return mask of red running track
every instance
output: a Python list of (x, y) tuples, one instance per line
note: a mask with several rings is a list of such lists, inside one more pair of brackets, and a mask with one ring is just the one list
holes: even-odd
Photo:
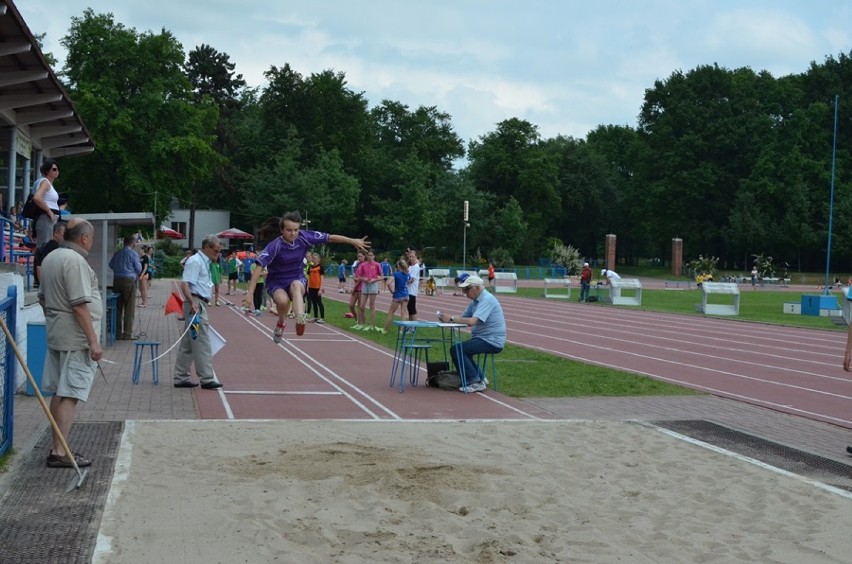
[[(629, 308), (577, 303), (565, 300), (539, 300), (498, 293), (505, 312), (510, 342), (572, 359), (644, 375), (718, 395), (842, 426), (852, 429), (852, 379), (841, 368), (846, 333), (758, 324), (725, 319), (646, 312)], [(392, 352), (332, 327), (310, 324), (304, 337), (295, 337), (292, 321), (288, 326), (284, 344), (277, 346), (270, 340), (275, 317), (247, 318), (233, 308), (214, 308), (210, 320), (230, 343), (214, 359), (215, 371), (225, 386), (222, 394), (197, 394), (202, 417), (226, 418), (444, 419), (547, 418), (549, 414), (490, 390), (481, 394), (461, 394), (419, 387), (401, 394), (388, 386)], [(467, 299), (446, 294), (418, 297), (420, 319), (434, 319), (436, 311), (461, 312)], [(348, 295), (336, 293), (336, 282), (328, 285), (325, 299), (348, 300)], [(376, 308), (386, 312), (390, 295), (381, 293)]]

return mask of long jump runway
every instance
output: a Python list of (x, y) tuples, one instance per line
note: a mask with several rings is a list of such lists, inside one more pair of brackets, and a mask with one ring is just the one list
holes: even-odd
[(196, 392), (199, 414), (204, 419), (320, 419), (387, 420), (537, 419), (550, 417), (547, 412), (492, 391), (478, 394), (465, 394), (424, 387), (425, 369), (421, 374), (419, 387), (406, 386), (403, 394), (388, 385), (393, 356), (391, 351), (328, 325), (309, 324), (303, 337), (295, 336), (295, 321), (289, 319), (282, 343), (276, 345), (271, 338), (277, 316), (266, 314), (260, 317), (246, 316), (236, 307), (210, 308), (211, 324), (227, 339), (227, 344), (214, 358), (214, 368), (218, 378), (225, 386), (216, 393), (202, 391)]
[[(852, 428), (852, 379), (841, 367), (846, 336), (844, 332), (779, 326), (719, 318), (658, 313), (631, 308), (586, 304), (565, 300), (540, 300), (498, 293), (506, 317), (509, 342), (580, 361), (645, 375), (705, 392), (845, 427)], [(420, 319), (434, 319), (436, 311), (461, 312), (468, 300), (446, 291), (443, 295), (417, 297)], [(376, 308), (385, 312), (389, 304), (388, 293), (381, 293)], [(349, 296), (328, 292), (326, 298), (342, 300)], [(682, 290), (694, 292), (700, 302), (699, 290)]]

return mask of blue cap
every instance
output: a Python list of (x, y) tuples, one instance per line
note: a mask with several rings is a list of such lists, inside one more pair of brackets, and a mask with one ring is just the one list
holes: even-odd
[(468, 273), (463, 273), (458, 276), (458, 277), (459, 282), (463, 282), (471, 275)]

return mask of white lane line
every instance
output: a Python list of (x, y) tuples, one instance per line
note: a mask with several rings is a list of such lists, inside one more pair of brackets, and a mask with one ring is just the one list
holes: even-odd
[(656, 430), (666, 435), (683, 441), (756, 466), (787, 477), (801, 481), (810, 485), (834, 494), (844, 497), (848, 499), (852, 499), (852, 492), (850, 492), (786, 470), (755, 459), (679, 433), (644, 422), (638, 422), (642, 425)]
[[(632, 356), (672, 365), (725, 375), (731, 377), (800, 390), (842, 399), (852, 399), (852, 396), (837, 394), (812, 388), (750, 376), (744, 374), (718, 369), (709, 368), (702, 364), (697, 365), (668, 359), (661, 356), (647, 355), (607, 346), (595, 345), (587, 342), (555, 337), (551, 335), (519, 331), (523, 333), (571, 344), (580, 345), (586, 349), (591, 348), (616, 354)], [(515, 344), (561, 356), (596, 364), (616, 368), (630, 372), (634, 372), (633, 368), (603, 363), (596, 359), (576, 356), (561, 351), (519, 343), (511, 341)], [(715, 355), (667, 348), (648, 344), (644, 344), (646, 348), (662, 349), (668, 352), (679, 352), (687, 355), (696, 356), (753, 366), (762, 370), (766, 369), (765, 365), (743, 361), (736, 361)], [(811, 376), (821, 379), (831, 379), (849, 383), (849, 379), (832, 377), (800, 370), (789, 369), (782, 367), (773, 367), (773, 369), (799, 375)], [(632, 343), (621, 339), (612, 339), (612, 341), (623, 343)]]
[[(285, 342), (278, 344), (279, 348), (284, 351), (333, 388), (343, 395), (372, 418), (379, 419), (384, 419), (370, 409), (363, 403), (319, 371), (316, 367), (320, 368), (333, 376), (341, 382), (346, 382), (349, 387), (355, 390), (376, 407), (392, 418), (396, 419), (400, 416), (371, 396), (356, 386), (350, 383), (313, 357), (296, 347), (294, 342), (289, 340), (285, 343), (291, 346), (284, 346)], [(242, 318), (260, 332), (268, 336), (270, 332), (268, 328), (255, 319), (251, 319), (241, 314)], [(301, 356), (297, 355), (297, 350)], [(354, 342), (359, 342), (353, 339)]]
[[(295, 357), (293, 351), (297, 351), (309, 361), (362, 396), (393, 419), (404, 419), (371, 395), (321, 362), (315, 357), (299, 348), (298, 344), (303, 340), (299, 339), (289, 339), (285, 341), (290, 347), (284, 347), (284, 342), (279, 346)], [(394, 358), (393, 354), (383, 347), (379, 347), (368, 341), (362, 341), (351, 336), (333, 326), (325, 325), (324, 329), (345, 338), (334, 341), (356, 343), (390, 359)], [(535, 420), (540, 418), (517, 407), (512, 406), (503, 401), (485, 394), (481, 395), (489, 400), (529, 419)], [(344, 392), (340, 387), (336, 385), (305, 362), (302, 363), (313, 371), (316, 375), (337, 389), (350, 400), (357, 403), (353, 396)], [(251, 324), (268, 335), (269, 329), (254, 319), (243, 316)], [(420, 372), (426, 374), (425, 368), (421, 367)], [(380, 420), (387, 420), (381, 417), (375, 417)]]
[[(672, 338), (646, 333), (642, 335), (647, 340), (640, 340), (636, 338), (638, 330), (625, 327), (620, 330), (613, 328), (607, 330), (606, 334), (599, 337), (601, 339), (636, 345), (641, 347), (661, 349), (666, 352), (678, 352), (694, 355), (704, 355), (713, 358), (722, 358), (730, 362), (754, 366), (761, 368), (776, 368), (802, 374), (848, 382), (848, 378), (843, 378), (817, 373), (786, 368), (783, 363), (787, 361), (793, 361), (806, 365), (813, 365), (817, 367), (823, 367), (838, 368), (838, 362), (826, 362), (814, 360), (814, 352), (805, 350), (798, 350), (791, 347), (785, 347), (784, 352), (789, 354), (799, 352), (802, 356), (785, 356), (775, 353), (742, 348), (724, 347), (720, 344), (709, 343), (710, 338), (703, 342), (687, 340), (682, 333), (680, 338)], [(699, 352), (693, 349), (684, 349), (678, 347), (691, 345), (698, 347), (709, 347), (717, 351), (746, 354), (753, 358), (760, 357), (776, 360), (781, 364), (769, 366), (764, 362), (750, 361)], [(531, 335), (553, 339), (557, 339), (559, 335), (575, 335), (586, 343), (591, 344), (588, 330), (579, 331), (568, 329), (555, 334), (551, 333), (546, 334), (533, 331), (521, 331)], [(529, 326), (539, 330), (542, 326), (541, 322), (535, 323), (518, 322), (522, 325)], [(649, 343), (647, 337), (660, 342), (674, 343), (679, 346), (664, 345)], [(836, 350), (831, 355), (825, 354), (821, 356), (837, 357)], [(630, 338), (618, 338), (617, 335), (625, 335)]]
[(257, 395), (261, 396), (290, 395), (320, 396), (324, 395), (333, 396), (338, 396), (343, 395), (339, 392), (335, 391), (253, 391), (249, 390), (235, 391), (231, 390), (224, 393), (231, 395)]

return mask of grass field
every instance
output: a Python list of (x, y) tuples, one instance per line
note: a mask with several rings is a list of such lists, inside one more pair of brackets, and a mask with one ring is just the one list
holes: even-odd
[[(646, 377), (578, 362), (514, 345), (507, 345), (503, 352), (495, 357), (499, 384), (499, 391), (513, 397), (557, 397), (612, 396), (673, 395), (696, 394), (692, 390), (668, 384)], [(346, 304), (332, 300), (324, 300), (327, 323), (356, 334), (391, 349), (395, 347), (396, 335), (395, 326), (385, 335), (373, 331), (367, 332), (351, 330), (356, 321), (342, 316), (348, 309)], [(439, 338), (440, 329), (418, 329), (418, 336)], [(377, 322), (380, 326), (385, 320), (386, 314), (377, 310)]]
[[(741, 290), (739, 315), (735, 317), (721, 316), (730, 319), (786, 325), (800, 327), (846, 331), (846, 325), (839, 325), (831, 318), (827, 317), (787, 314), (783, 313), (783, 305), (787, 302), (799, 303), (801, 294), (787, 291), (753, 290), (749, 288)], [(642, 310), (704, 316), (704, 314), (696, 311), (696, 306), (702, 302), (702, 294), (700, 289), (674, 290), (666, 290), (642, 289), (642, 306), (629, 308)], [(544, 299), (542, 288), (519, 288), (517, 295)], [(719, 296), (712, 303), (733, 303), (733, 297)], [(842, 293), (834, 292), (839, 304), (843, 303)], [(572, 288), (572, 297), (578, 296), (578, 290)], [(605, 304), (588, 304), (601, 307), (613, 307)]]
[[(500, 392), (515, 397), (565, 397), (667, 395), (696, 394), (691, 390), (668, 384), (649, 378), (574, 361), (509, 344), (496, 358)], [(796, 292), (743, 288), (740, 298), (740, 312), (737, 317), (724, 317), (730, 319), (846, 332), (847, 327), (827, 317), (783, 314), (783, 305), (787, 302), (799, 303), (801, 294)], [(705, 317), (695, 309), (702, 300), (702, 292), (697, 289), (680, 290), (642, 289), (642, 306), (634, 309)], [(342, 317), (347, 309), (346, 304), (325, 299), (327, 321), (340, 329), (356, 333), (351, 327), (356, 321)], [(359, 335), (391, 349), (395, 346), (396, 332), (394, 327), (386, 336), (375, 332), (356, 331)], [(542, 288), (519, 288), (517, 295), (544, 300)], [(377, 323), (382, 326), (386, 316), (384, 312), (377, 311)], [(719, 296), (713, 303), (729, 303), (724, 296)], [(614, 307), (602, 304), (589, 304), (589, 307)], [(835, 292), (839, 305), (843, 298), (841, 293)], [(577, 291), (572, 288), (572, 296), (577, 296)], [(820, 294), (816, 289), (811, 294)], [(423, 335), (428, 336), (429, 329)]]

